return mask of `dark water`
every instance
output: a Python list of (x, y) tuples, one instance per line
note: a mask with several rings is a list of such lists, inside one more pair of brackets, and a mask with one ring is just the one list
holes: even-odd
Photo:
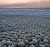
[(31, 15), (35, 16), (33, 15), (40, 16), (50, 16), (50, 9), (14, 9), (16, 8), (12, 9), (8, 8), (10, 9), (0, 9), (0, 15), (28, 15), (33, 16)]

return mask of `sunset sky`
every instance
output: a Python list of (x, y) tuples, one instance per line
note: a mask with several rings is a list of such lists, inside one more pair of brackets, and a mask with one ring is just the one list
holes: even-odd
[(0, 8), (50, 8), (50, 0), (0, 0)]

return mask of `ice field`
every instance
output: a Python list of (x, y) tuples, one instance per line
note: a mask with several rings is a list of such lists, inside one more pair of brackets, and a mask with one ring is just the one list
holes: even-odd
[(2, 16), (1, 14), (0, 19), (0, 47), (50, 47), (50, 16), (13, 16), (15, 15), (7, 16), (8, 15)]

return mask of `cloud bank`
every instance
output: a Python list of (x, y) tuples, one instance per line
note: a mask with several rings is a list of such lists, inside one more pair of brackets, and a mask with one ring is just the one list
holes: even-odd
[(0, 0), (0, 8), (50, 8), (50, 0)]

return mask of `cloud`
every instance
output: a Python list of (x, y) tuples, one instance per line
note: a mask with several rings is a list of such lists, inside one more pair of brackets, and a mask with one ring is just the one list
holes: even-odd
[[(16, 1), (16, 3), (12, 3), (12, 4), (0, 4), (0, 8), (50, 8), (50, 0), (25, 0), (25, 2), (27, 2), (27, 3), (24, 3), (24, 0), (23, 0), (22, 1), (20, 0), (20, 2), (23, 2), (23, 3), (19, 3), (19, 0), (18, 1), (19, 4), (17, 4), (17, 0), (13, 0), (13, 1)], [(23, 4), (24, 3), (24, 4)]]
[(50, 1), (50, 0), (0, 0), (0, 4), (22, 4), (31, 3), (34, 2), (32, 3), (36, 2), (39, 2)]

